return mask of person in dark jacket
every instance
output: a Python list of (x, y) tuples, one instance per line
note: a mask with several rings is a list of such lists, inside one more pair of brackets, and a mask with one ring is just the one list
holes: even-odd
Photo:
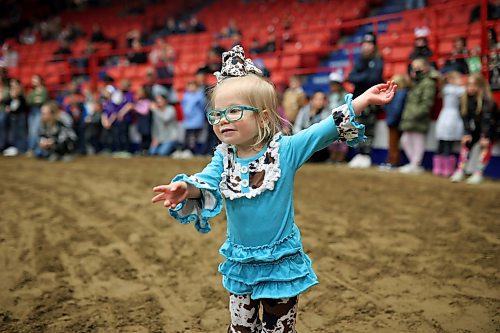
[(441, 70), (442, 73), (446, 73), (455, 71), (464, 74), (469, 74), (469, 70), (466, 58), (468, 59), (469, 53), (466, 47), (466, 41), (465, 37), (458, 37), (455, 41), (454, 49), (450, 55), (450, 59), (447, 60), (444, 66)]
[[(354, 98), (360, 95), (371, 86), (383, 82), (383, 61), (378, 52), (376, 41), (376, 36), (372, 33), (368, 33), (363, 36), (361, 48), (361, 57), (349, 75), (348, 79), (355, 87), (353, 94)], [(349, 166), (355, 168), (366, 168), (371, 166), (371, 154), (376, 120), (379, 107), (375, 106), (369, 106), (358, 118), (360, 122), (365, 125), (365, 133), (367, 140), (359, 145), (359, 153), (349, 162)]]
[(27, 102), (24, 96), (23, 89), (19, 80), (11, 78), (10, 83), (9, 97), (5, 107), (5, 111), (7, 114), (9, 125), (7, 139), (11, 146), (2, 153), (6, 156), (14, 156), (25, 153), (27, 148), (27, 120), (29, 109)]
[(457, 182), (462, 181), (465, 177), (465, 166), (469, 159), (470, 151), (475, 144), (479, 143), (481, 151), (478, 164), (474, 169), (472, 176), (465, 181), (469, 184), (477, 184), (483, 181), (483, 173), (491, 157), (491, 152), (496, 138), (498, 134), (498, 109), (492, 97), (490, 89), (487, 82), (480, 73), (475, 73), (470, 76), (467, 83), (466, 92), (462, 97), (460, 105), (462, 118), (464, 125), (464, 135), (461, 141), (462, 145), (457, 169), (451, 177), (451, 182)]

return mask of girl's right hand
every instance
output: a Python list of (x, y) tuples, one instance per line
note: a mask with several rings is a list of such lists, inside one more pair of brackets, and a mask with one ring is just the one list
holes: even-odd
[(152, 203), (163, 202), (164, 206), (168, 208), (175, 208), (178, 204), (182, 202), (187, 198), (188, 194), (188, 187), (186, 182), (182, 181), (177, 181), (167, 185), (162, 185), (154, 187), (153, 191), (159, 194), (152, 198)]

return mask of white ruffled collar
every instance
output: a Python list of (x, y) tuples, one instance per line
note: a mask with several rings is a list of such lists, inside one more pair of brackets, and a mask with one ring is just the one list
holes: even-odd
[[(256, 154), (256, 159), (248, 163), (248, 166), (242, 166), (238, 160), (234, 149), (230, 145), (223, 143), (216, 148), (222, 152), (223, 156), (224, 171), (221, 175), (221, 180), (219, 187), (222, 193), (226, 199), (232, 200), (243, 197), (252, 198), (267, 190), (273, 190), (276, 182), (281, 175), (280, 165), (279, 150), (280, 144), (278, 140), (281, 136), (281, 133), (277, 133), (272, 139), (263, 153)], [(249, 173), (248, 192), (243, 192), (242, 170)], [(248, 170), (243, 169), (248, 167)]]

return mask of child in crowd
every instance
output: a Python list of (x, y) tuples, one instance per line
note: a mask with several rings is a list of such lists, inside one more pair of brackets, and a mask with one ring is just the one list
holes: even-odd
[(77, 140), (77, 136), (71, 127), (67, 126), (64, 122), (59, 119), (60, 112), (57, 103), (50, 100), (41, 107), (41, 117), (40, 138), (38, 147), (35, 152), (36, 156), (40, 158), (46, 158), (52, 161), (60, 160), (67, 161), (72, 159), (71, 155), (75, 149), (75, 144)]
[(430, 63), (424, 58), (417, 58), (411, 62), (411, 77), (414, 83), (412, 87), (409, 91), (407, 99), (400, 124), (400, 128), (403, 133), (401, 138), (401, 142), (404, 151), (410, 163), (399, 168), (399, 172), (414, 174), (422, 172), (421, 162), (422, 162), (425, 150), (425, 137), (430, 125), (431, 115), (431, 111), (434, 104), (434, 100), (436, 92), (436, 81), (431, 77), (430, 70)]
[(103, 153), (110, 153), (116, 150), (118, 145), (117, 132), (115, 124), (117, 115), (116, 109), (114, 105), (111, 100), (112, 95), (115, 89), (112, 85), (108, 85), (102, 88), (101, 92), (102, 98), (102, 110), (101, 115), (102, 135)]
[(145, 90), (143, 87), (139, 87), (136, 92), (135, 99), (136, 101), (133, 107), (137, 121), (137, 127), (138, 131), (141, 136), (141, 152), (144, 156), (147, 153), (148, 149), (151, 144), (151, 130), (152, 122), (151, 105), (151, 101), (147, 98)]
[(460, 103), (460, 110), (464, 126), (465, 134), (461, 140), (461, 148), (457, 170), (454, 173), (451, 178), (452, 183), (462, 181), (465, 177), (465, 165), (469, 158), (470, 151), (475, 144), (479, 143), (481, 151), (479, 158), (479, 162), (472, 175), (466, 182), (469, 184), (477, 184), (483, 181), (483, 173), (491, 157), (491, 153), (497, 133), (497, 128), (498, 124), (495, 122), (498, 117), (497, 113), (498, 111), (487, 82), (480, 73), (474, 73), (468, 79), (466, 89), (466, 93), (462, 95)]
[[(330, 93), (328, 97), (328, 108), (331, 110), (336, 108), (344, 104), (344, 100), (347, 93), (343, 85), (343, 75), (338, 72), (333, 72), (329, 74), (330, 89)], [(335, 163), (345, 162), (346, 155), (348, 150), (348, 147), (346, 143), (341, 141), (336, 141), (328, 147), (330, 156), (329, 161)]]
[(449, 177), (455, 171), (456, 158), (453, 152), (453, 146), (455, 142), (460, 141), (463, 135), (463, 123), (460, 114), (460, 97), (464, 94), (465, 90), (461, 82), (463, 78), (459, 72), (452, 71), (445, 74), (445, 84), (442, 90), (443, 102), (443, 106), (436, 123), (436, 137), (439, 141), (437, 151), (433, 158), (433, 175)]
[(152, 132), (152, 140), (149, 152), (150, 155), (167, 156), (173, 153), (178, 143), (179, 131), (179, 124), (177, 120), (177, 115), (174, 107), (168, 104), (167, 96), (163, 95), (157, 95), (154, 102), (151, 106), (151, 110), (153, 115)]
[(408, 90), (410, 83), (409, 78), (404, 74), (396, 74), (390, 79), (395, 82), (398, 87), (393, 100), (385, 106), (385, 110), (386, 116), (385, 120), (388, 128), (388, 153), (386, 162), (380, 166), (381, 170), (392, 170), (400, 165), (400, 148), (399, 146), (401, 134), (399, 127), (403, 111), (405, 106)]
[(48, 101), (48, 92), (40, 75), (33, 75), (32, 80), (32, 86), (33, 88), (27, 97), (27, 102), (30, 108), (28, 119), (28, 150), (32, 153), (36, 148), (38, 144), (39, 138), (39, 133), (41, 118), (41, 107), (44, 103)]
[(188, 82), (181, 104), (184, 116), (183, 120), (183, 124), (185, 131), (185, 147), (193, 154), (197, 154), (202, 152), (201, 146), (198, 149), (198, 145), (201, 141), (201, 136), (203, 133), (205, 122), (206, 99), (204, 91), (199, 87), (195, 80)]
[[(277, 95), (273, 84), (261, 76), (261, 72), (249, 59), (245, 59), (243, 49), (238, 45), (223, 54), (223, 69), (215, 73), (218, 82), (212, 92), (207, 118), (222, 143), (216, 150), (212, 160), (203, 171), (191, 176), (183, 174), (176, 176), (169, 185), (156, 186), (153, 191), (159, 193), (152, 199), (153, 203), (160, 202), (170, 210), (170, 214), (182, 223), (194, 222), (195, 228), (204, 234), (210, 231), (208, 219), (219, 214), (222, 208), (222, 197), (225, 197), (227, 220), (227, 239), (219, 251), (227, 260), (219, 266), (224, 286), (229, 292), (231, 323), (227, 332), (295, 332), (298, 295), (319, 282), (304, 251), (299, 230), (294, 220), (293, 191), (295, 173), (309, 158), (314, 152), (326, 147), (335, 140), (342, 140), (354, 145), (363, 138), (364, 127), (355, 122), (355, 116), (370, 104), (385, 104), (393, 98), (395, 89), (394, 83), (376, 85), (354, 100), (348, 95), (345, 104), (331, 111), (330, 116), (292, 136), (281, 135), (281, 120), (277, 112)], [(262, 320), (259, 314), (261, 304), (263, 308)]]
[(85, 119), (85, 134), (86, 150), (86, 154), (92, 155), (100, 151), (102, 147), (101, 143), (102, 127), (101, 121), (102, 113), (102, 106), (100, 102), (96, 100), (96, 101), (89, 102), (85, 103), (87, 112)]
[(131, 111), (133, 108), (134, 99), (133, 94), (130, 90), (131, 82), (126, 79), (121, 82), (120, 87), (112, 93), (111, 100), (116, 113), (116, 119), (113, 125), (114, 140), (116, 144), (118, 152), (117, 157), (130, 157), (130, 150), (129, 129), (132, 119), (133, 114)]

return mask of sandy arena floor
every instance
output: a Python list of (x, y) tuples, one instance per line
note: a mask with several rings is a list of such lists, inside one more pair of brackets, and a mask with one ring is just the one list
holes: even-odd
[[(225, 332), (229, 320), (227, 293), (222, 287), (217, 268), (220, 259), (218, 248), (223, 242), (226, 228), (223, 214), (212, 221), (213, 231), (206, 235), (198, 234), (191, 225), (184, 226), (171, 219), (163, 207), (150, 204), (152, 186), (168, 182), (177, 172), (196, 172), (206, 163), (206, 159), (182, 160), (139, 158), (124, 160), (93, 156), (66, 163), (52, 163), (24, 158), (0, 158), (0, 333), (145, 332)], [(320, 284), (301, 296), (299, 303), (298, 332), (500, 332), (500, 182), (489, 182), (476, 186), (453, 184), (428, 174), (417, 176), (384, 173), (374, 169), (363, 171), (332, 165), (307, 165), (297, 174), (295, 199), (297, 222), (301, 229), (305, 248), (320, 279)]]

